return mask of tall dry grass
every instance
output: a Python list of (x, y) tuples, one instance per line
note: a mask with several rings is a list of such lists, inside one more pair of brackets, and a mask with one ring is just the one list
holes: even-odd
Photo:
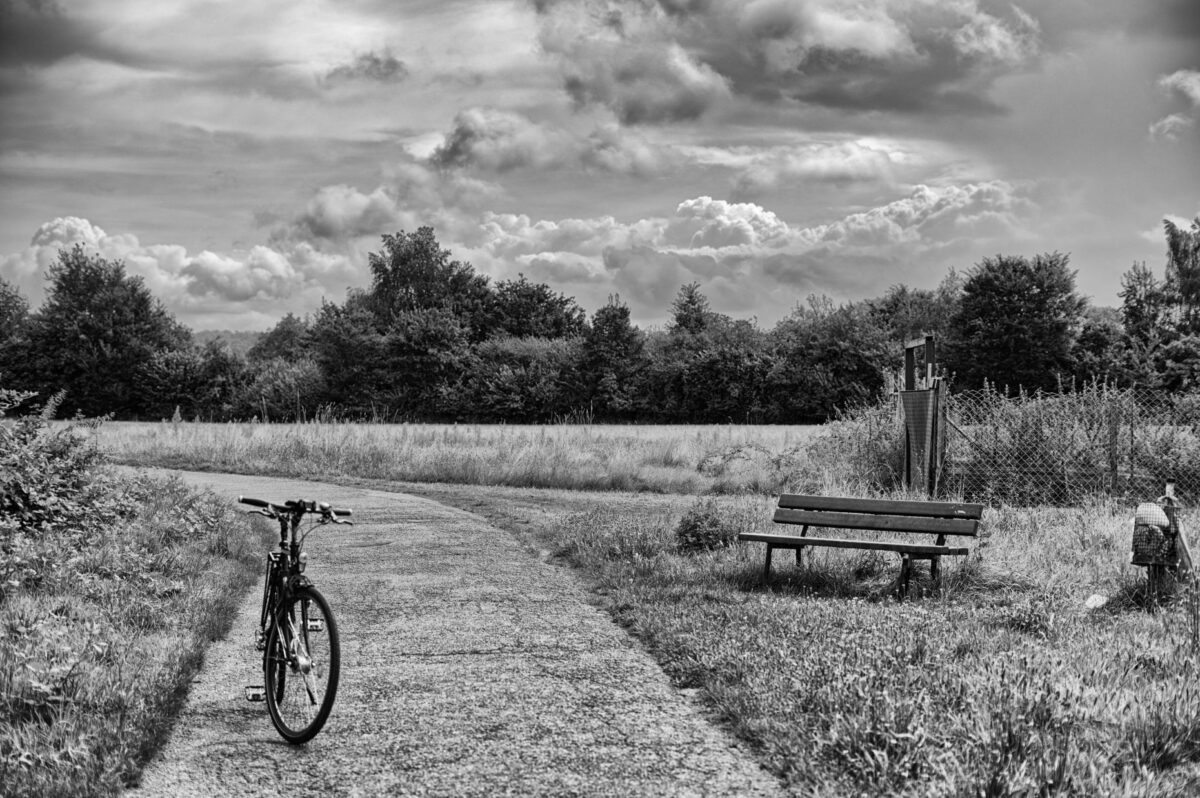
[(587, 490), (617, 490), (683, 493), (775, 490), (810, 472), (803, 453), (818, 427), (723, 426), (483, 425), (315, 423), (296, 424), (107, 423), (95, 432), (100, 449), (117, 462), (174, 467), (299, 476), (336, 475), (388, 480)]

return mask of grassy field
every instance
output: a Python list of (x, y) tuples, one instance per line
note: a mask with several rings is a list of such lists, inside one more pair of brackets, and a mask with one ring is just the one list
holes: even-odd
[(483, 425), (395, 424), (279, 424), (131, 423), (106, 423), (96, 432), (98, 446), (117, 462), (296, 476), (341, 475), (406, 481), (588, 490), (619, 490), (675, 493), (769, 491), (788, 481), (801, 468), (797, 461), (818, 427), (725, 426)]
[[(989, 507), (984, 534), (965, 563), (951, 566), (941, 592), (918, 576), (912, 601), (897, 603), (890, 596), (898, 569), (895, 556), (877, 553), (823, 551), (801, 570), (781, 559), (774, 580), (761, 586), (762, 547), (737, 544), (698, 554), (680, 551), (677, 535), (685, 516), (701, 516), (730, 538), (740, 530), (769, 528), (772, 486), (807, 486), (833, 493), (864, 495), (864, 485), (822, 465), (833, 461), (821, 435), (804, 428), (524, 427), (174, 425), (110, 425), (99, 440), (118, 459), (171, 465), (321, 477), (419, 493), (472, 510), (526, 538), (531, 547), (576, 566), (615, 619), (644, 642), (681, 689), (696, 691), (795, 795), (982, 796), (1034, 795), (1183, 796), (1200, 792), (1200, 617), (1186, 593), (1158, 610), (1145, 606), (1143, 573), (1128, 564), (1132, 507), (1103, 499), (1075, 509)], [(1103, 607), (1088, 607), (1094, 595), (1104, 596)]]

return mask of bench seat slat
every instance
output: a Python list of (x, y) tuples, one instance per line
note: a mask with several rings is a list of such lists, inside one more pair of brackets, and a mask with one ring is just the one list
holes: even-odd
[(941, 546), (930, 544), (917, 544), (889, 541), (868, 541), (826, 538), (803, 537), (796, 535), (746, 532), (738, 536), (739, 541), (754, 542), (764, 542), (778, 548), (800, 548), (809, 546), (894, 551), (899, 553), (940, 556), (956, 556), (968, 554), (969, 550), (964, 547)]
[(979, 521), (971, 519), (892, 516), (876, 516), (857, 513), (787, 509), (776, 509), (773, 519), (777, 523), (806, 525), (812, 527), (906, 532), (969, 536), (977, 535)]
[(984, 508), (983, 504), (943, 502), (864, 499), (791, 494), (784, 494), (779, 498), (778, 507), (786, 509), (817, 510), (939, 518), (981, 519)]

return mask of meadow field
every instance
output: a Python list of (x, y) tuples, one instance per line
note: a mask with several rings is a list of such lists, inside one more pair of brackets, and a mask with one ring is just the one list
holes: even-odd
[(802, 426), (544, 425), (299, 423), (293, 424), (165, 422), (109, 422), (95, 431), (97, 446), (115, 461), (174, 467), (299, 476), (338, 475), (388, 480), (583, 490), (613, 490), (679, 493), (770, 491), (786, 482), (799, 468), (797, 461), (820, 427)]
[[(803, 489), (847, 495), (880, 495), (858, 469), (879, 434), (861, 419), (822, 427), (664, 427), (429, 425), (106, 424), (96, 434), (101, 449), (120, 462), (316, 477), (427, 495), (481, 514), (577, 569), (614, 618), (643, 642), (681, 689), (695, 690), (795, 795), (995, 796), (1024, 795), (1193, 795), (1200, 789), (1200, 603), (1187, 585), (1162, 607), (1147, 603), (1144, 571), (1129, 564), (1132, 505), (1104, 497), (1071, 508), (990, 506), (970, 557), (950, 565), (940, 590), (918, 573), (910, 602), (893, 600), (897, 558), (883, 553), (823, 550), (798, 569), (783, 558), (769, 584), (760, 583), (762, 547), (731, 543), (740, 530), (769, 528), (774, 491)], [(679, 545), (698, 534), (713, 546), (701, 552)]]

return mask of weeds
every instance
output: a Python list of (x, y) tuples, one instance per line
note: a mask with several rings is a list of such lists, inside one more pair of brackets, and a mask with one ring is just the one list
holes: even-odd
[[(210, 641), (225, 630), (242, 591), (256, 570), (258, 549), (245, 521), (212, 495), (192, 493), (180, 482), (114, 477), (100, 468), (99, 455), (74, 426), (50, 429), (44, 418), (35, 416), (10, 424), (0, 423), (0, 643), (0, 794), (52, 796), (112, 795), (131, 782), (160, 741)], [(0, 414), (18, 397), (1, 391)]]
[(733, 545), (740, 530), (740, 526), (735, 519), (729, 517), (714, 499), (704, 498), (693, 504), (684, 514), (675, 527), (676, 546), (680, 552), (708, 551)]

